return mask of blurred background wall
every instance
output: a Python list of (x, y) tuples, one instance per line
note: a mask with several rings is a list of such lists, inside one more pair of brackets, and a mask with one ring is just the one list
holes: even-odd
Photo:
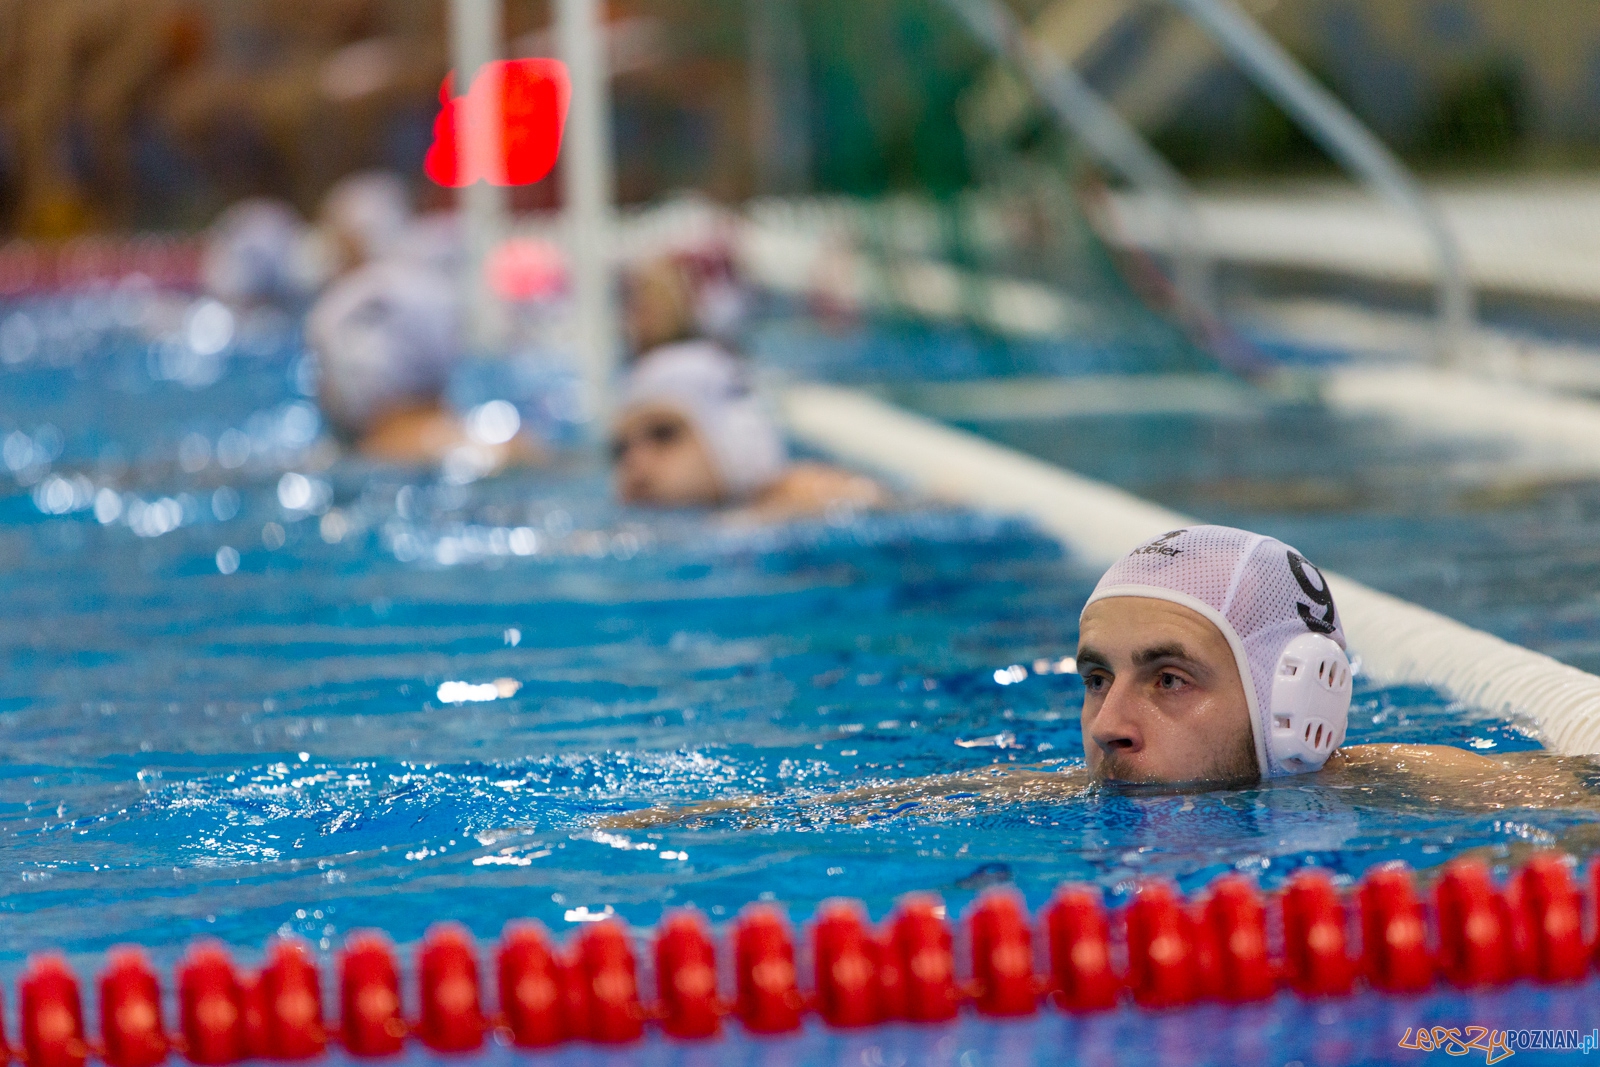
[[(310, 210), (334, 179), (374, 165), (419, 175), (447, 66), (443, 0), (0, 0), (0, 228), (13, 235), (51, 237), (111, 228), (170, 229), (198, 226), (241, 195), (271, 192)], [(1023, 147), (1053, 135), (1036, 106), (987, 59), (937, 0), (613, 0), (609, 7), (620, 194), (632, 203), (691, 187), (728, 202), (762, 193), (919, 191), (941, 197), (970, 185), (995, 137)], [(1600, 5), (1591, 0), (1247, 0), (1245, 6), (1412, 163), (1426, 170), (1584, 166), (1600, 160)], [(1314, 174), (1327, 168), (1320, 154), (1192, 29), (1156, 0), (1027, 0), (1014, 6), (1192, 176), (1213, 177)], [(506, 38), (514, 55), (553, 53), (548, 0), (507, 0)], [(553, 205), (559, 198), (559, 178), (516, 192), (521, 209)]]
[[(1600, 5), (1580, 0), (1250, 0), (1245, 6), (1375, 130), (1420, 170), (1593, 163), (1600, 148)], [(1198, 76), (1186, 104), (1148, 124), (1174, 156), (1191, 169), (1255, 171), (1314, 166), (1321, 156), (1235, 74), (1210, 64)]]

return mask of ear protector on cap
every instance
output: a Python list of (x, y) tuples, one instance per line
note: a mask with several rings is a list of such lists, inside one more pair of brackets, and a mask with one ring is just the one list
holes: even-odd
[(1267, 741), (1273, 756), (1293, 771), (1318, 770), (1345, 739), (1352, 696), (1351, 670), (1345, 651), (1331, 639), (1319, 633), (1306, 633), (1293, 638), (1284, 648), (1276, 665), (1271, 688), (1271, 727)]

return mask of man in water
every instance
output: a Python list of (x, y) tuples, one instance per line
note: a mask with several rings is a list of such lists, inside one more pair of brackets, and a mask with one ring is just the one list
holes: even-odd
[(1082, 612), (1077, 663), (1086, 688), (1081, 721), (1087, 769), (1097, 781), (1142, 784), (1214, 783), (1234, 786), (1310, 773), (1342, 773), (1354, 767), (1408, 762), (1431, 773), (1468, 773), (1497, 765), (1486, 757), (1445, 746), (1364, 745), (1342, 748), (1350, 701), (1350, 675), (1342, 623), (1324, 577), (1307, 559), (1281, 541), (1229, 527), (1197, 526), (1168, 533), (1133, 550), (1105, 572)]
[[(1342, 747), (1351, 693), (1342, 622), (1322, 574), (1299, 553), (1278, 540), (1228, 527), (1195, 526), (1165, 534), (1123, 556), (1100, 580), (1081, 614), (1077, 668), (1086, 685), (1081, 717), (1085, 764), (1052, 769), (1004, 765), (859, 789), (819, 798), (822, 803), (844, 805), (845, 818), (855, 822), (885, 810), (957, 810), (985, 800), (1051, 800), (1097, 788), (1237, 789), (1297, 782), (1360, 791), (1370, 798), (1471, 810), (1597, 806), (1579, 776), (1587, 762), (1533, 752), (1493, 758), (1443, 745), (1371, 744)], [(615, 824), (639, 826), (765, 804), (761, 797), (624, 815)]]
[(445, 398), (451, 378), (466, 358), (460, 334), (460, 293), (450, 278), (426, 264), (390, 259), (366, 264), (340, 278), (317, 301), (306, 318), (306, 343), (317, 359), (319, 400), (334, 433), (369, 459), (408, 466), (460, 463), (479, 476), (509, 465), (538, 462), (543, 454), (507, 401), (495, 403), (511, 416), (486, 427), (455, 413)]
[(693, 340), (657, 347), (634, 365), (625, 384), (611, 443), (617, 493), (624, 503), (664, 508), (732, 507), (745, 517), (768, 521), (823, 515), (836, 508), (863, 510), (883, 505), (886, 495), (876, 483), (860, 475), (823, 464), (790, 462), (780, 427), (753, 386), (743, 361), (712, 341)]

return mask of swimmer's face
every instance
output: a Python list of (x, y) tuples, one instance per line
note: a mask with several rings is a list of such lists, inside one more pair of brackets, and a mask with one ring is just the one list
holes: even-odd
[(711, 506), (721, 502), (724, 494), (708, 449), (693, 425), (683, 415), (668, 406), (647, 405), (628, 410), (619, 418), (613, 438), (612, 451), (618, 496), (626, 503), (662, 507)]
[(324, 216), (317, 234), (319, 253), (327, 258), (325, 264), (332, 276), (339, 277), (352, 272), (372, 261), (373, 257), (366, 236), (358, 229), (337, 219)]
[(641, 355), (658, 346), (683, 339), (692, 333), (691, 297), (688, 281), (680, 267), (668, 261), (659, 261), (637, 270), (627, 281), (626, 326), (629, 342), (634, 352)]
[(1141, 597), (1113, 597), (1091, 604), (1082, 618), (1077, 662), (1086, 690), (1080, 723), (1089, 770), (1100, 780), (1139, 783), (1249, 783), (1259, 776), (1244, 685), (1229, 643), (1212, 623), (1187, 607), (1165, 601)]

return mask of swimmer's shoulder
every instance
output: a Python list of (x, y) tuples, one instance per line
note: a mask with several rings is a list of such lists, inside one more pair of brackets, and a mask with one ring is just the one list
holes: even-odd
[(1369, 771), (1410, 772), (1435, 777), (1481, 774), (1499, 767), (1498, 762), (1481, 754), (1450, 746), (1388, 743), (1345, 746), (1333, 754), (1323, 771), (1335, 774)]
[(859, 510), (870, 510), (887, 506), (889, 494), (873, 479), (842, 468), (815, 462), (803, 462), (790, 465), (779, 478), (760, 493), (747, 510), (761, 519), (780, 519), (822, 515), (838, 505)]
[(1542, 750), (1506, 753), (1491, 757), (1448, 746), (1391, 744), (1352, 745), (1336, 752), (1319, 776), (1332, 786), (1396, 790), (1428, 804), (1462, 810), (1549, 809), (1600, 809), (1600, 798), (1588, 787), (1595, 768), (1588, 758), (1564, 757)]
[(468, 443), (464, 428), (442, 404), (431, 403), (392, 408), (374, 417), (359, 443), (360, 452), (369, 459), (404, 465), (423, 465), (437, 461), (452, 449)]
[(358, 450), (368, 459), (405, 466), (426, 466), (441, 463), (453, 452), (462, 448), (472, 448), (487, 470), (495, 471), (508, 466), (539, 465), (546, 461), (546, 455), (526, 433), (518, 433), (510, 441), (495, 445), (481, 445), (472, 440), (462, 419), (441, 403), (425, 403), (393, 409), (379, 414), (359, 441)]

